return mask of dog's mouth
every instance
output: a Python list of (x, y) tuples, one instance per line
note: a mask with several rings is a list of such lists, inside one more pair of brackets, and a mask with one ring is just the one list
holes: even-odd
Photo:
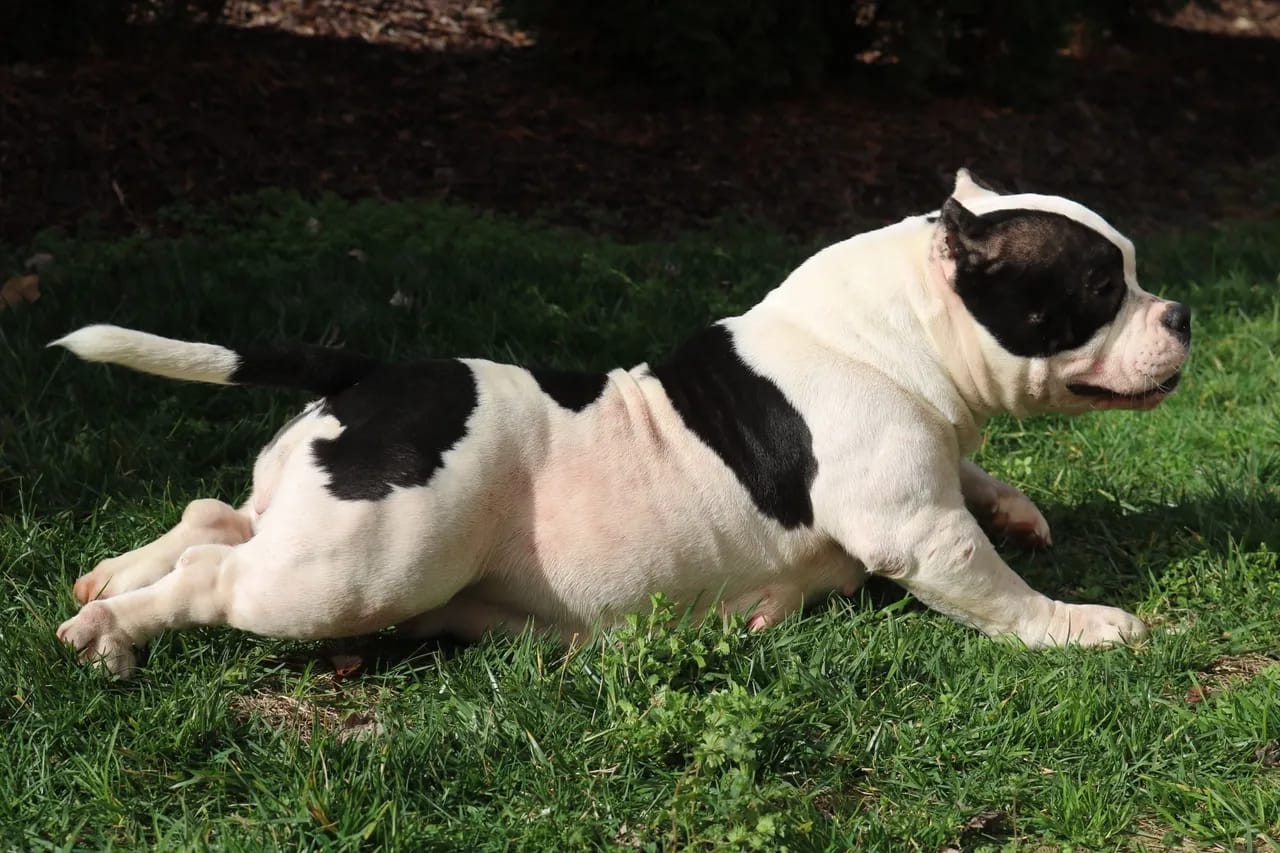
[(1177, 388), (1181, 380), (1181, 370), (1145, 391), (1136, 393), (1121, 393), (1099, 386), (1082, 383), (1069, 384), (1067, 387), (1073, 394), (1090, 399), (1094, 408), (1151, 408), (1162, 401)]

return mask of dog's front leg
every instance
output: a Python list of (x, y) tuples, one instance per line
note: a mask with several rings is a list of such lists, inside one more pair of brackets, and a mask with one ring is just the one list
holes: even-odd
[(986, 527), (1009, 537), (1023, 547), (1038, 548), (1052, 545), (1049, 525), (1033, 502), (1018, 489), (991, 476), (973, 462), (962, 460), (959, 467), (960, 483), (965, 502), (971, 513)]
[(885, 517), (869, 525), (881, 534), (872, 540), (865, 529), (850, 546), (852, 553), (860, 553), (869, 570), (900, 583), (928, 606), (990, 636), (1013, 635), (1032, 647), (1077, 643), (1090, 646), (1120, 642), (1146, 633), (1144, 623), (1122, 610), (1104, 606), (1062, 603), (1036, 592), (1002, 560), (971, 514), (961, 505), (958, 493), (954, 505), (921, 507), (904, 519)]

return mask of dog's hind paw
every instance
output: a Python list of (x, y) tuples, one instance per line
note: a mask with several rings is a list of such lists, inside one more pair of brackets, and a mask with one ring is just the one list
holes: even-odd
[(94, 600), (105, 599), (148, 586), (166, 574), (172, 567), (172, 561), (162, 563), (140, 556), (136, 551), (100, 561), (92, 570), (78, 578), (73, 587), (73, 596), (79, 604), (84, 605)]
[(98, 563), (94, 569), (79, 577), (75, 582), (73, 588), (73, 596), (79, 604), (84, 605), (98, 598), (104, 598), (110, 596), (106, 588), (113, 575), (112, 566), (116, 558), (109, 558)]
[(80, 662), (104, 667), (113, 675), (122, 679), (129, 679), (136, 670), (136, 657), (131, 638), (121, 630), (114, 615), (104, 603), (92, 600), (75, 616), (63, 623), (57, 630), (57, 638), (74, 649)]

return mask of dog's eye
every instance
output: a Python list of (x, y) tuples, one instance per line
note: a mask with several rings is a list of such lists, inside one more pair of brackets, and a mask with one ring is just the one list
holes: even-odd
[(1108, 292), (1114, 287), (1115, 279), (1107, 270), (1096, 268), (1087, 273), (1085, 279), (1085, 285), (1088, 291), (1096, 295), (1100, 295)]
[(1044, 322), (1045, 316), (1042, 311), (1032, 311), (1027, 316), (1027, 320), (1030, 325), (1039, 325)]

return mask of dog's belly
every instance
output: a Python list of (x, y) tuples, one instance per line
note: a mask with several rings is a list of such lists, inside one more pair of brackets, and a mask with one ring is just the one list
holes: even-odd
[[(628, 613), (648, 611), (651, 596), (660, 592), (679, 607), (696, 604), (700, 609), (719, 602), (734, 601), (756, 589), (782, 584), (813, 594), (840, 586), (839, 562), (819, 553), (785, 555), (727, 541), (732, 537), (704, 537), (686, 527), (677, 540), (642, 540), (605, 529), (590, 530), (578, 523), (573, 544), (555, 548), (544, 542), (531, 546), (537, 557), (522, 560), (503, 558), (490, 567), (473, 591), (478, 598), (526, 612), (539, 622), (577, 629), (598, 621), (609, 624)], [(546, 529), (529, 534), (529, 539), (548, 536)]]
[(533, 453), (526, 444), (524, 456), (533, 463), (507, 473), (507, 511), (490, 516), (501, 522), (494, 546), (467, 595), (569, 632), (649, 609), (651, 596), (660, 592), (679, 606), (737, 602), (734, 609), (744, 608), (753, 592), (784, 593), (798, 602), (841, 589), (852, 590), (861, 580), (861, 567), (827, 537), (807, 525), (789, 529), (761, 513), (732, 471), (680, 421), (655, 380), (619, 370), (598, 401), (578, 416), (553, 411), (551, 427)]
[(648, 613), (652, 596), (660, 593), (673, 604), (677, 616), (690, 606), (696, 614), (715, 607), (730, 612), (748, 613), (770, 599), (780, 606), (779, 617), (836, 592), (852, 595), (865, 578), (863, 566), (834, 544), (812, 543), (808, 548), (794, 542), (786, 554), (720, 546), (703, 549), (686, 548), (680, 551), (651, 546), (642, 556), (634, 546), (614, 540), (621, 546), (612, 556), (588, 545), (545, 555), (535, 566), (496, 566), (465, 593), (468, 599), (493, 605), (508, 614), (516, 614), (566, 636), (597, 625), (614, 625), (629, 613)]

